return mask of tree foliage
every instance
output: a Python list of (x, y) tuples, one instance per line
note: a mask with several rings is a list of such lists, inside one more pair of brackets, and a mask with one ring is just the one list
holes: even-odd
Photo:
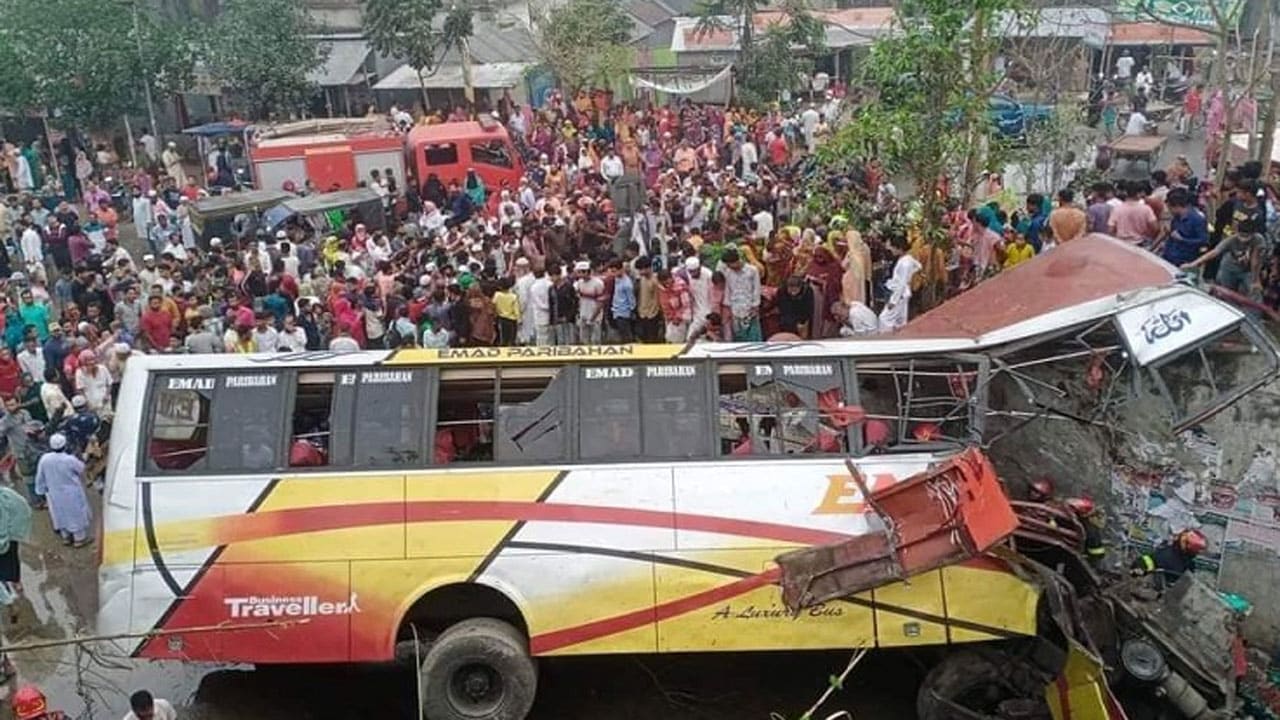
[(222, 10), (206, 33), (203, 56), (211, 72), (223, 85), (237, 94), (254, 114), (265, 116), (273, 112), (289, 112), (303, 107), (317, 88), (307, 78), (307, 74), (322, 65), (327, 58), (328, 48), (315, 37), (321, 29), (312, 21), (302, 0), (225, 0)]
[(5, 70), (0, 75), (0, 103), (6, 110), (55, 111), (75, 121), (93, 125), (115, 122), (124, 113), (139, 112), (144, 106), (143, 78), (147, 78), (156, 96), (173, 92), (190, 85), (196, 57), (195, 32), (139, 9), (135, 23), (134, 8), (116, 3), (104, 4), (90, 0), (49, 0), (43, 3), (26, 0), (0, 0), (0, 61)]
[[(913, 233), (937, 247), (948, 242), (941, 221), (946, 206), (938, 190), (942, 180), (965, 175), (997, 135), (988, 113), (988, 101), (998, 82), (991, 63), (1001, 40), (999, 29), (1007, 26), (1010, 18), (1026, 14), (1024, 0), (904, 0), (895, 18), (893, 30), (875, 41), (852, 86), (863, 88), (870, 96), (820, 152), (820, 162), (829, 165), (849, 164), (851, 158), (877, 159), (890, 175), (911, 179), (919, 205)], [(926, 290), (926, 301), (936, 289)]]
[(777, 100), (782, 92), (795, 89), (802, 74), (813, 69), (812, 57), (823, 52), (825, 33), (822, 21), (813, 15), (806, 0), (785, 0), (774, 8), (781, 12), (779, 19), (771, 24), (757, 37), (755, 16), (769, 3), (759, 0), (706, 0), (699, 6), (697, 32), (703, 35), (714, 32), (734, 32), (738, 40), (738, 54), (736, 75), (738, 100), (746, 105), (757, 105)]
[[(385, 56), (400, 58), (417, 71), (420, 82), (437, 70), (447, 51), (472, 35), (474, 30), (471, 10), (467, 4), (453, 5), (441, 16), (445, 8), (443, 0), (362, 0), (363, 26), (373, 48)], [(426, 103), (425, 83), (422, 88), (424, 107)]]
[(538, 45), (541, 59), (570, 90), (594, 87), (608, 87), (612, 81), (629, 69), (632, 55), (626, 44), (634, 25), (632, 19), (624, 10), (620, 0), (571, 0), (565, 4), (554, 7), (538, 22)]

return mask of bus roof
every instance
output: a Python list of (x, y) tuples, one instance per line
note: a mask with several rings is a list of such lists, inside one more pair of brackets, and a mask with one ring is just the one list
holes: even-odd
[(913, 320), (894, 335), (900, 338), (966, 338), (977, 340), (1023, 321), (1043, 317), (1147, 288), (1161, 288), (1175, 283), (1178, 269), (1152, 253), (1120, 240), (1100, 234), (1092, 234), (1064, 244), (985, 281)]

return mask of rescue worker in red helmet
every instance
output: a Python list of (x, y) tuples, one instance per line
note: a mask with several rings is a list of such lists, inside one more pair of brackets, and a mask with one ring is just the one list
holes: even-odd
[(24, 685), (16, 690), (11, 698), (11, 706), (15, 720), (66, 720), (66, 715), (60, 711), (48, 711), (47, 701), (42, 691), (34, 685)]
[(1028, 500), (1032, 502), (1046, 503), (1054, 499), (1055, 487), (1052, 478), (1045, 476), (1031, 480), (1028, 484)]
[(1084, 549), (1086, 557), (1091, 564), (1096, 566), (1102, 562), (1106, 555), (1106, 549), (1102, 530), (1101, 513), (1097, 512), (1096, 504), (1087, 496), (1077, 498), (1068, 498), (1064, 503), (1076, 516), (1084, 530)]
[(1160, 585), (1174, 584), (1186, 571), (1192, 569), (1195, 557), (1207, 550), (1208, 544), (1206, 536), (1198, 529), (1187, 529), (1177, 534), (1172, 540), (1161, 545), (1152, 552), (1140, 556), (1131, 564), (1131, 574), (1137, 576), (1154, 576)]

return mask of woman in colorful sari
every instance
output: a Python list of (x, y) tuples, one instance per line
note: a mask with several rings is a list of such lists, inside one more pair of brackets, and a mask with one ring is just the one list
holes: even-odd
[(829, 309), (832, 304), (840, 299), (841, 295), (843, 270), (833, 254), (825, 246), (819, 246), (815, 251), (812, 260), (805, 271), (806, 277), (814, 292), (814, 312), (811, 327), (811, 338), (828, 338), (837, 336), (838, 327), (832, 320)]
[(784, 230), (779, 229), (774, 233), (773, 238), (767, 246), (764, 258), (766, 269), (764, 276), (764, 284), (770, 286), (781, 288), (786, 281), (791, 277), (795, 268), (795, 258), (791, 242)]
[(845, 234), (846, 251), (842, 260), (843, 273), (841, 279), (841, 301), (849, 307), (855, 303), (867, 304), (867, 290), (871, 265), (870, 249), (856, 230), (849, 229)]

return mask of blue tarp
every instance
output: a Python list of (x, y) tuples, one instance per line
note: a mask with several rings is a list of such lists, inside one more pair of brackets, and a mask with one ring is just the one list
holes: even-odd
[(239, 121), (223, 121), (221, 122), (214, 122), (188, 128), (183, 130), (183, 134), (207, 137), (212, 137), (224, 135), (237, 135), (242, 133), (250, 127), (250, 123)]

